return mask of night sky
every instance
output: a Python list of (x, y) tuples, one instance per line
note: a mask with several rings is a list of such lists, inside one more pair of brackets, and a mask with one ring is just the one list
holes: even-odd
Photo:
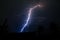
[[(49, 24), (50, 22), (54, 22), (54, 23), (58, 24), (58, 31), (60, 28), (60, 13), (59, 8), (60, 10), (59, 5), (59, 1), (57, 0), (52, 0), (54, 1), (50, 0), (29, 0), (31, 1), (27, 0), (11, 0), (7, 1), (5, 0), (2, 2), (3, 6), (3, 11), (4, 12), (0, 13), (0, 25), (3, 26), (4, 20), (7, 18), (8, 32), (16, 32), (17, 27), (20, 27), (21, 25), (21, 28), (24, 23), (26, 19), (27, 15), (28, 8), (29, 8), (36, 3), (40, 3), (39, 2), (43, 4), (44, 6), (45, 4), (45, 7), (40, 9), (35, 9), (33, 12), (31, 20), (32, 19), (30, 22), (32, 23), (29, 24), (29, 28), (27, 27), (25, 31), (37, 31), (38, 27), (38, 25), (42, 25), (40, 26), (44, 25), (44, 28), (48, 28), (49, 30)], [(40, 17), (44, 17), (42, 18), (40, 20)], [(37, 26), (37, 27), (36, 28), (36, 26)]]

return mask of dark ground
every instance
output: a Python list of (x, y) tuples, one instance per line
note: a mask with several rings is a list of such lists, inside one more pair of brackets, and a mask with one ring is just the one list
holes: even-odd
[(17, 38), (15, 39), (19, 38), (17, 39), (24, 38), (34, 38), (45, 39), (49, 39), (47, 38), (52, 39), (60, 39), (60, 32), (57, 27), (57, 25), (52, 22), (51, 24), (50, 22), (50, 31), (48, 32), (49, 31), (44, 32), (44, 28), (42, 28), (42, 25), (39, 29), (38, 32), (32, 32), (20, 33), (8, 33), (7, 27), (9, 26), (3, 25), (5, 26), (0, 26), (0, 30), (1, 29), (0, 31), (2, 32), (2, 38), (6, 37), (7, 38), (15, 38), (13, 39)]

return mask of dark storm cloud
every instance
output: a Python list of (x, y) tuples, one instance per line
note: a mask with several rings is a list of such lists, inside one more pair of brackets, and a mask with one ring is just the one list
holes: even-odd
[[(42, 13), (41, 16), (44, 16), (48, 18), (46, 21), (48, 22), (49, 20), (53, 20), (55, 22), (60, 25), (60, 18), (59, 14), (60, 16), (59, 7), (59, 1), (57, 0), (11, 0), (9, 1), (4, 1), (3, 4), (4, 8), (3, 6), (3, 12), (4, 10), (3, 15), (1, 12), (0, 17), (0, 24), (1, 26), (4, 22), (5, 18), (8, 18), (8, 24), (7, 22), (8, 26), (10, 32), (10, 29), (13, 33), (13, 31), (16, 32), (16, 27), (17, 25), (21, 25), (23, 20), (22, 21), (23, 15), (25, 18), (25, 11), (23, 11), (26, 7), (30, 5), (36, 3), (41, 2), (45, 3), (43, 2), (47, 3), (45, 11), (45, 13), (40, 12)], [(38, 13), (40, 13), (39, 11)], [(36, 13), (37, 13), (37, 12), (36, 11)]]

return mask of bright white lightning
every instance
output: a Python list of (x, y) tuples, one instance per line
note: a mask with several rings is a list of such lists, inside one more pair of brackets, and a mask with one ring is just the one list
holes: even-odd
[(26, 22), (23, 27), (22, 27), (20, 32), (23, 32), (24, 29), (28, 24), (32, 11), (34, 9), (38, 7), (40, 7), (40, 5), (38, 5), (34, 6), (34, 7), (29, 9), (28, 17), (26, 21)]

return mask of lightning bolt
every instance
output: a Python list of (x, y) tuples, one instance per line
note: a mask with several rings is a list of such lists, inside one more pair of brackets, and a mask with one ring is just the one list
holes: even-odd
[(35, 6), (29, 9), (28, 17), (26, 21), (26, 22), (23, 27), (22, 27), (20, 32), (23, 32), (24, 28), (26, 28), (26, 27), (28, 24), (30, 17), (32, 13), (32, 10), (38, 7), (40, 7), (40, 5), (35, 5)]

